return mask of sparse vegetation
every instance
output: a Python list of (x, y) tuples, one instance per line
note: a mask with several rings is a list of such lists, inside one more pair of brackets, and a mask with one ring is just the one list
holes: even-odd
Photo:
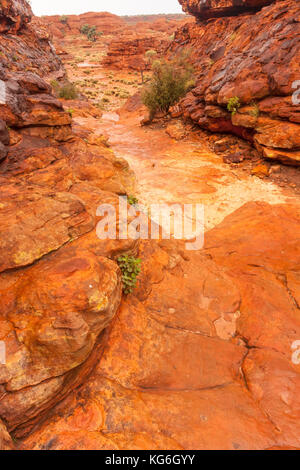
[(157, 112), (168, 112), (170, 107), (172, 106), (190, 90), (194, 86), (193, 73), (193, 68), (190, 64), (188, 59), (190, 54), (187, 50), (180, 54), (180, 55), (169, 61), (165, 60), (155, 60), (152, 65), (152, 77), (148, 86), (144, 88), (142, 96), (143, 102), (149, 110), (150, 114), (150, 118), (153, 118)]
[(229, 98), (227, 105), (227, 109), (230, 113), (231, 111), (232, 116), (236, 114), (236, 113), (240, 107), (241, 106), (239, 98), (236, 96)]
[(120, 268), (122, 272), (123, 291), (125, 295), (129, 294), (133, 291), (136, 286), (137, 282), (137, 278), (141, 271), (141, 259), (131, 256), (127, 255), (123, 255), (117, 259)]
[(87, 24), (84, 24), (80, 29), (81, 34), (86, 35), (88, 39), (92, 42), (95, 42), (99, 36), (100, 37), (103, 33), (101, 32), (97, 32), (96, 27), (97, 26), (91, 26)]

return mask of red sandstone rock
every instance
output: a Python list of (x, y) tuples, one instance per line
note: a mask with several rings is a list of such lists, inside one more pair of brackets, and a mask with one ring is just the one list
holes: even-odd
[[(292, 361), (292, 345), (300, 336), (299, 309), (299, 239), (300, 213), (297, 205), (272, 206), (261, 203), (249, 203), (225, 219), (223, 223), (207, 234), (203, 251), (187, 253), (180, 242), (159, 241), (111, 240), (98, 240), (95, 229), (97, 208), (100, 203), (118, 204), (118, 194), (132, 194), (133, 176), (126, 162), (114, 156), (103, 140), (76, 126), (71, 127), (71, 120), (41, 77), (50, 72), (59, 73), (59, 62), (50, 47), (48, 36), (40, 30), (39, 36), (24, 23), (17, 37), (19, 45), (33, 53), (33, 74), (24, 73), (22, 62), (7, 67), (11, 73), (0, 71), (9, 98), (1, 106), (0, 140), (8, 154), (0, 165), (0, 219), (2, 248), (0, 254), (0, 340), (7, 343), (7, 363), (0, 366), (0, 449), (14, 448), (8, 432), (19, 438), (21, 449), (249, 449), (299, 448), (299, 365)], [(253, 140), (251, 123), (259, 124), (258, 139), (269, 137), (276, 152), (293, 153), (295, 113), (285, 98), (278, 103), (278, 111), (270, 111), (272, 97), (267, 96), (260, 101), (260, 116), (247, 115), (247, 102), (230, 121), (224, 107), (232, 82), (216, 99), (211, 88), (206, 102), (196, 107), (192, 97), (188, 97), (195, 119), (216, 128), (224, 126)], [(121, 274), (114, 260), (122, 253), (139, 254), (143, 262), (137, 288), (133, 294), (121, 300)], [(262, 79), (250, 89), (262, 99), (266, 82)], [(277, 73), (274, 87), (289, 95), (285, 81)], [(10, 39), (3, 34), (0, 43), (12, 51)], [(245, 98), (250, 94), (241, 81), (236, 84)], [(282, 138), (284, 150), (276, 148)], [(133, 99), (130, 106), (140, 105)]]
[(141, 37), (130, 40), (125, 39), (121, 41), (117, 40), (111, 42), (107, 53), (102, 62), (104, 66), (107, 66), (111, 68), (122, 69), (145, 70), (150, 68), (150, 64), (146, 64), (145, 53), (149, 50), (154, 50), (160, 55), (167, 45), (167, 40), (163, 40), (159, 38), (151, 37)]
[(1, 451), (6, 450), (13, 450), (14, 448), (13, 442), (9, 434), (8, 433), (6, 428), (4, 424), (0, 420), (0, 449)]
[(109, 328), (109, 335), (100, 361), (88, 381), (56, 407), (49, 419), (22, 443), (23, 449), (262, 449), (277, 447), (299, 447), (299, 366), (292, 363), (291, 346), (300, 333), (298, 309), (290, 292), (297, 290), (293, 273), (298, 272), (300, 252), (297, 237), (300, 222), (298, 209), (294, 206), (271, 206), (261, 203), (249, 203), (224, 220), (221, 225), (207, 234), (204, 253), (185, 253), (180, 246), (169, 242), (143, 242), (140, 247), (143, 269), (138, 288), (134, 294), (123, 300), (119, 313)]
[(190, 13), (198, 18), (206, 18), (230, 15), (233, 15), (247, 11), (255, 10), (267, 5), (268, 5), (276, 0), (179, 0), (179, 3), (183, 6), (183, 10)]
[[(0, 187), (0, 218), (1, 222), (0, 265), (0, 340), (6, 343), (6, 364), (0, 364), (0, 415), (10, 432), (16, 428), (21, 434), (31, 429), (28, 421), (35, 422), (60, 399), (83, 381), (97, 360), (93, 355), (99, 336), (116, 313), (121, 297), (121, 274), (117, 264), (109, 259), (122, 253), (135, 251), (136, 240), (100, 242), (96, 235), (96, 209), (101, 202), (117, 203), (117, 194), (132, 193), (133, 177), (126, 161), (114, 156), (102, 139), (92, 139), (88, 132), (73, 127), (70, 113), (64, 111), (63, 104), (51, 95), (51, 88), (42, 77), (52, 72), (60, 73), (61, 63), (53, 51), (49, 38), (16, 18), (19, 27), (0, 34), (0, 47), (11, 55), (21, 50), (30, 57), (27, 70), (24, 61), (17, 61), (14, 67), (1, 56), (0, 61), (5, 61), (5, 69), (0, 69), (2, 92), (0, 106)], [(6, 430), (0, 422), (0, 449), (13, 448)], [(10, 2), (10, 12), (21, 14), (23, 2)], [(5, 21), (11, 23), (11, 19), (5, 15)]]
[(67, 15), (65, 21), (63, 17), (58, 15), (50, 16), (43, 16), (41, 19), (36, 17), (34, 19), (34, 23), (47, 25), (50, 32), (57, 37), (62, 37), (68, 34), (79, 34), (82, 26), (86, 24), (92, 26), (96, 26), (97, 30), (102, 32), (105, 34), (110, 34), (119, 30), (126, 25), (125, 24), (124, 20), (116, 15), (106, 12), (90, 12), (79, 15)]
[[(266, 157), (270, 154), (286, 163), (299, 164), (299, 106), (291, 100), (295, 90), (294, 86), (300, 75), (300, 50), (297, 32), (299, 28), (299, 3), (294, 0), (284, 0), (275, 2), (259, 11), (236, 17), (237, 11), (231, 12), (234, 16), (219, 18), (187, 25), (177, 32), (173, 46), (174, 50), (183, 45), (192, 49), (192, 57), (196, 68), (197, 82), (196, 86), (181, 102), (182, 113), (203, 127), (213, 132), (230, 132), (252, 141)], [(225, 4), (232, 5), (232, 1), (224, 2), (220, 1), (211, 2), (184, 2), (185, 7), (194, 15), (201, 17), (202, 10), (209, 7), (208, 12), (220, 6), (221, 10)], [(228, 100), (238, 96), (241, 107), (231, 116), (227, 109)], [(238, 2), (236, 8), (244, 6), (251, 6), (251, 2)], [(271, 2), (252, 2), (253, 6), (260, 5)]]
[(15, 32), (22, 28), (24, 24), (30, 21), (32, 15), (32, 11), (30, 6), (26, 0), (17, 0), (19, 1), (11, 0), (2, 0), (0, 6), (0, 32)]

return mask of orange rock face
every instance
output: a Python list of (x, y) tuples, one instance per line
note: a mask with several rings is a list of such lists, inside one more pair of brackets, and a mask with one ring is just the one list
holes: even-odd
[(155, 50), (159, 56), (163, 55), (172, 38), (174, 32), (179, 26), (188, 22), (192, 22), (191, 18), (181, 15), (175, 16), (162, 15), (162, 18), (151, 15), (149, 17), (145, 16), (139, 17), (132, 17), (126, 18), (126, 22), (130, 25), (118, 32), (117, 38), (109, 43), (107, 53), (102, 62), (104, 66), (116, 69), (146, 70), (151, 68), (145, 57), (145, 53), (149, 50)]
[(153, 37), (144, 37), (129, 39), (125, 38), (122, 40), (115, 40), (110, 43), (107, 54), (102, 61), (103, 65), (111, 68), (120, 69), (146, 70), (150, 68), (145, 59), (145, 53), (149, 50), (154, 50), (159, 54), (161, 54), (167, 45), (168, 41)]
[(38, 18), (34, 18), (34, 24), (38, 24), (41, 22), (42, 24), (47, 26), (51, 34), (55, 37), (63, 37), (67, 35), (78, 35), (82, 26), (86, 24), (92, 26), (96, 26), (97, 30), (105, 34), (111, 34), (119, 30), (126, 25), (125, 24), (124, 20), (116, 15), (106, 12), (90, 12), (79, 15), (69, 15), (66, 17), (57, 15), (51, 16), (44, 16), (40, 19)]
[(163, 53), (171, 38), (174, 32), (180, 25), (193, 21), (192, 18), (184, 15), (143, 15), (127, 17), (120, 17), (107, 13), (99, 13), (88, 13), (76, 16), (72, 15), (64, 17), (57, 16), (35, 17), (33, 23), (37, 26), (47, 27), (53, 38), (57, 52), (62, 55), (65, 53), (61, 48), (63, 39), (63, 44), (70, 41), (73, 46), (76, 41), (81, 46), (88, 48), (91, 44), (84, 35), (80, 35), (80, 30), (83, 25), (95, 26), (98, 32), (103, 33), (98, 41), (99, 45), (99, 52), (102, 51), (104, 44), (107, 49), (101, 64), (106, 67), (118, 70), (133, 70), (150, 69), (149, 65), (145, 59), (145, 52), (148, 50), (156, 50), (158, 54)]
[(20, 0), (17, 2), (13, 0), (2, 0), (0, 7), (0, 32), (14, 31), (15, 32), (22, 28), (27, 22), (29, 22), (32, 16), (32, 11), (30, 6), (26, 0)]
[[(21, 435), (31, 429), (27, 423), (37, 420), (72, 388), (78, 386), (94, 365), (93, 352), (100, 335), (115, 315), (121, 299), (121, 273), (116, 263), (108, 259), (135, 248), (135, 240), (100, 242), (96, 235), (96, 209), (101, 202), (118, 203), (116, 194), (125, 194), (131, 190), (133, 176), (126, 162), (115, 157), (101, 138), (93, 139), (88, 130), (73, 129), (70, 113), (65, 112), (62, 103), (52, 96), (51, 88), (42, 77), (53, 72), (65, 73), (47, 37), (41, 40), (37, 32), (24, 22), (18, 20), (19, 29), (14, 28), (4, 32), (0, 37), (1, 46), (11, 56), (26, 44), (26, 52), (34, 64), (33, 71), (26, 69), (24, 60), (14, 67), (1, 55), (5, 65), (1, 71), (0, 130), (0, 218), (1, 232), (0, 255), (0, 340), (6, 344), (6, 362), (0, 365), (0, 415), (6, 427), (0, 421), (0, 449), (13, 448), (8, 432), (18, 429)], [(10, 10), (23, 17), (23, 2), (11, 2)], [(11, 24), (11, 18), (7, 16), (7, 22)]]
[[(206, 21), (203, 17), (203, 9), (221, 7), (221, 12), (225, 3), (238, 5), (251, 6), (251, 2), (192, 2), (184, 2), (185, 8), (200, 19), (198, 23), (188, 25), (177, 32), (173, 48), (177, 48), (181, 44), (192, 49), (198, 80), (196, 86), (182, 102), (182, 112), (201, 126), (213, 132), (225, 132), (234, 133), (253, 142), (257, 148), (265, 157), (278, 159), (291, 164), (299, 164), (299, 115), (300, 107), (295, 95), (300, 74), (299, 19), (299, 2), (294, 0), (277, 1), (259, 11), (238, 16), (232, 11), (232, 15)], [(227, 108), (231, 98), (238, 98), (238, 106), (235, 113), (231, 115)], [(257, 2), (259, 7), (269, 2)]]
[(27, 449), (263, 449), (274, 447), (299, 447), (299, 404), (300, 368), (292, 362), (291, 346), (300, 333), (298, 306), (294, 292), (298, 291), (294, 272), (298, 270), (300, 253), (297, 238), (300, 220), (299, 210), (294, 206), (271, 206), (261, 203), (249, 203), (226, 219), (220, 226), (208, 233), (203, 253), (186, 253), (180, 246), (167, 242), (143, 242), (140, 247), (140, 255), (143, 261), (143, 270), (138, 289), (122, 303), (118, 315), (110, 326), (102, 357), (94, 372), (83, 386), (59, 405), (47, 422), (24, 441), (22, 448)]
[[(300, 249), (299, 244), (300, 216), (298, 204), (272, 205), (256, 202), (247, 203), (206, 234), (204, 249), (194, 252), (186, 251), (183, 242), (172, 240), (99, 240), (96, 233), (97, 206), (109, 203), (117, 208), (119, 195), (134, 195), (134, 176), (126, 161), (114, 155), (105, 138), (72, 121), (71, 114), (100, 116), (86, 103), (69, 102), (73, 112), (66, 112), (61, 102), (54, 97), (46, 79), (65, 75), (41, 22), (34, 27), (28, 24), (30, 9), (24, 1), (2, 1), (2, 24), (6, 25), (0, 36), (0, 47), (7, 53), (0, 57), (0, 216), (0, 341), (6, 345), (5, 361), (0, 362), (0, 450), (19, 449), (257, 449), (300, 448), (300, 369), (297, 345), (300, 338)], [(228, 67), (228, 82), (221, 74), (203, 90), (201, 81), (181, 105), (185, 113), (204, 126), (225, 126), (228, 132), (237, 131), (267, 150), (291, 154), (300, 142), (294, 128), (297, 124), (297, 110), (291, 106), (288, 76), (270, 72), (272, 79), (266, 86), (265, 68), (252, 88), (236, 77), (227, 62), (227, 54), (237, 54), (243, 66), (249, 42), (245, 34), (245, 54), (238, 55), (242, 44), (226, 49), (225, 57), (213, 56)], [(122, 277), (115, 258), (124, 253), (133, 254), (143, 261), (137, 287), (132, 294), (122, 297)], [(273, 14), (274, 29), (268, 29), (271, 39), (282, 29), (291, 41), (286, 15), (296, 7), (292, 0), (284, 0), (258, 13), (262, 26)], [(183, 139), (187, 131), (181, 123), (172, 123), (163, 130), (159, 150), (169, 142)], [(242, 105), (229, 120), (225, 105), (231, 85), (238, 87)], [(224, 40), (225, 26), (242, 25), (240, 17), (211, 20), (212, 36), (220, 25), (220, 41)], [(177, 45), (181, 47), (183, 35), (194, 33), (194, 45), (199, 44), (199, 31), (208, 31), (206, 23), (187, 26), (177, 34)], [(247, 113), (248, 99), (254, 91), (259, 103), (260, 116)], [(200, 186), (196, 159), (194, 174), (182, 176), (196, 190)], [(183, 165), (178, 154), (175, 161), (158, 170), (165, 181), (172, 165)], [(223, 177), (220, 169), (209, 169), (216, 181)], [(12, 59), (23, 48), (28, 61)], [(262, 94), (268, 87), (278, 87), (278, 95)], [(128, 113), (138, 105), (135, 97), (123, 111)], [(210, 54), (213, 40), (208, 33), (205, 44)], [(136, 152), (140, 152), (140, 143), (132, 133)], [(290, 74), (296, 70), (292, 51)], [(289, 11), (279, 9), (279, 4), (292, 6)], [(146, 151), (142, 157), (147, 161), (150, 156)], [(140, 55), (137, 47), (131, 57)], [(286, 43), (285, 55), (291, 51)]]

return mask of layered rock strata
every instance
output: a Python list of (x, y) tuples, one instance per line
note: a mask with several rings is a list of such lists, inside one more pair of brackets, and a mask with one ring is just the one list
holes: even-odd
[[(220, 1), (211, 2), (182, 1), (184, 8), (197, 18), (197, 23), (186, 25), (177, 32), (171, 49), (175, 50), (186, 47), (191, 49), (197, 80), (196, 87), (181, 101), (181, 113), (202, 127), (213, 132), (228, 132), (241, 136), (252, 142), (266, 158), (280, 160), (285, 163), (299, 165), (300, 159), (299, 123), (300, 119), (299, 89), (300, 71), (300, 4), (296, 0), (245, 2)], [(229, 9), (233, 3), (239, 6), (238, 11), (232, 10), (230, 16), (206, 19), (227, 5)], [(248, 12), (248, 6), (263, 6), (267, 3), (272, 4), (254, 12)], [(229, 104), (233, 100), (238, 105), (233, 107)]]

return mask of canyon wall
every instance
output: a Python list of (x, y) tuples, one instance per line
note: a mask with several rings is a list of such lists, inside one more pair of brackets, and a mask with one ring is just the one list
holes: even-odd
[(124, 20), (116, 15), (106, 12), (89, 12), (79, 15), (75, 15), (61, 16), (57, 15), (49, 16), (44, 16), (40, 18), (36, 17), (33, 22), (35, 24), (41, 22), (46, 25), (49, 31), (54, 37), (61, 38), (67, 35), (78, 35), (82, 26), (86, 24), (91, 26), (95, 26), (97, 30), (105, 34), (112, 34), (118, 31), (126, 25)]
[(145, 37), (141, 33), (140, 37), (133, 37), (131, 40), (129, 35), (125, 35), (121, 38), (110, 43), (107, 53), (102, 62), (103, 66), (115, 69), (124, 70), (130, 69), (135, 70), (141, 70), (150, 69), (150, 64), (147, 65), (145, 57), (145, 53), (150, 50), (155, 50), (159, 56), (164, 52), (168, 44), (168, 38), (161, 39), (161, 33), (155, 35), (150, 33), (150, 35)]
[(155, 49), (159, 55), (164, 52), (174, 32), (179, 26), (193, 21), (192, 18), (186, 15), (143, 15), (128, 17), (120, 17), (104, 12), (98, 12), (79, 15), (34, 17), (33, 24), (37, 27), (47, 28), (59, 53), (64, 46), (66, 41), (75, 44), (79, 41), (82, 45), (83, 43), (87, 49), (92, 45), (85, 36), (79, 34), (82, 26), (86, 24), (96, 27), (97, 31), (104, 33), (100, 41), (102, 46), (107, 47), (107, 54), (103, 57), (102, 66), (118, 70), (133, 70), (150, 69), (145, 60), (145, 51)]
[(82, 381), (93, 365), (92, 353), (99, 341), (99, 335), (115, 315), (121, 299), (121, 273), (116, 263), (110, 258), (135, 246), (134, 241), (99, 243), (95, 231), (97, 205), (104, 201), (118, 204), (117, 194), (125, 194), (133, 183), (133, 177), (125, 160), (115, 158), (113, 154), (103, 143), (78, 126), (74, 129), (70, 113), (64, 110), (62, 103), (55, 98), (47, 81), (53, 76), (64, 76), (64, 69), (47, 36), (30, 25), (31, 9), (24, 1), (1, 1), (0, 66), (0, 329), (0, 340), (6, 344), (6, 364), (0, 364), (0, 448), (9, 448), (14, 446), (6, 432), (30, 427), (27, 423), (35, 419), (61, 399), (65, 394)]
[[(197, 80), (196, 86), (180, 103), (182, 115), (191, 119), (200, 126), (213, 132), (229, 132), (243, 137), (254, 143), (257, 149), (268, 159), (278, 159), (283, 162), (297, 165), (300, 161), (300, 142), (299, 137), (300, 105), (296, 95), (297, 83), (299, 89), (300, 71), (300, 6), (297, 0), (259, 1), (213, 1), (181, 0), (184, 9), (197, 18), (196, 24), (187, 24), (176, 33), (175, 40), (171, 47), (173, 51), (186, 47), (191, 49)], [(238, 99), (238, 108), (232, 114), (227, 108), (228, 102), (233, 99)], [(255, 7), (254, 11), (248, 10)]]
[(164, 55), (166, 49), (173, 37), (175, 31), (181, 25), (194, 22), (193, 18), (180, 15), (174, 17), (171, 15), (162, 15), (157, 17), (155, 14), (148, 17), (146, 22), (143, 17), (134, 17), (130, 20), (126, 20), (128, 26), (119, 32), (118, 36), (109, 43), (107, 53), (102, 62), (104, 66), (116, 69), (121, 69), (146, 70), (151, 68), (149, 63), (145, 59), (145, 53), (149, 50), (155, 50), (159, 57)]
[[(118, 205), (118, 195), (133, 194), (134, 178), (126, 161), (116, 157), (99, 136), (73, 122), (69, 111), (52, 94), (49, 79), (65, 72), (42, 25), (30, 26), (30, 8), (23, 1), (11, 0), (2, 3), (0, 43), (3, 50), (0, 87), (0, 339), (6, 343), (6, 364), (0, 364), (0, 449), (127, 449), (260, 449), (300, 447), (299, 408), (300, 364), (292, 360), (293, 346), (299, 339), (300, 273), (299, 206), (295, 204), (270, 205), (262, 202), (250, 202), (233, 213), (206, 235), (203, 251), (186, 252), (183, 242), (172, 240), (99, 240), (96, 235), (96, 208), (103, 203)], [(142, 270), (137, 287), (131, 295), (122, 296), (121, 273), (114, 259), (121, 253), (139, 254), (142, 259)], [(198, 32), (207, 31), (207, 51), (212, 53), (213, 39), (209, 39), (207, 24), (185, 26), (176, 36), (175, 47), (182, 48), (184, 38), (194, 31), (194, 60), (201, 80), (202, 60)], [(182, 105), (187, 116), (202, 109), (205, 97), (194, 93), (202, 85), (200, 83)], [(216, 25), (225, 18), (212, 19), (212, 33), (216, 42)], [(272, 25), (267, 28), (280, 30), (275, 12)], [(232, 70), (230, 86), (240, 86)], [(218, 125), (231, 120), (227, 113), (224, 119), (214, 118)], [(268, 15), (278, 3), (256, 14)], [(222, 103), (214, 104), (216, 110), (227, 112)], [(294, 7), (294, 1), (282, 1), (281, 5)], [(280, 117), (276, 122), (297, 125)], [(240, 18), (226, 19), (231, 25)], [(284, 20), (285, 10), (279, 14)], [(239, 131), (247, 127), (235, 126)]]

